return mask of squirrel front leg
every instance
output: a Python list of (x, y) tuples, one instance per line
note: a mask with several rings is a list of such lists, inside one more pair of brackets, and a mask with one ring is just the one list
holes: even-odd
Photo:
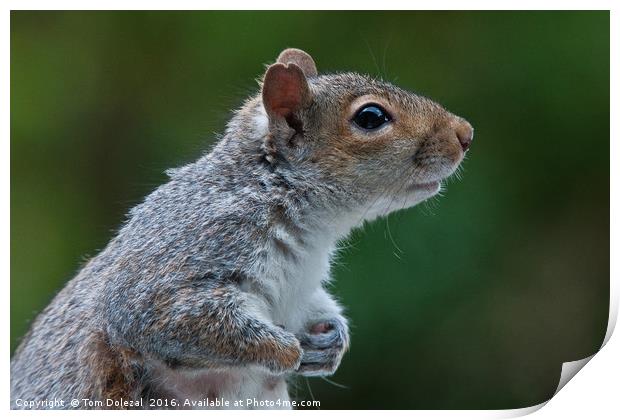
[(276, 374), (293, 371), (299, 367), (302, 353), (298, 339), (292, 334), (261, 317), (250, 295), (241, 291), (233, 281), (226, 283), (188, 281), (176, 286), (168, 286), (154, 291), (150, 306), (143, 315), (136, 308), (128, 310), (135, 315), (128, 328), (123, 328), (125, 337), (137, 337), (137, 346), (169, 363), (185, 366), (201, 367), (259, 365)]
[(340, 364), (343, 355), (349, 348), (349, 334), (347, 320), (341, 313), (341, 309), (332, 296), (321, 287), (312, 295), (308, 309), (307, 320), (302, 330), (296, 334), (304, 352), (300, 365), (297, 372), (305, 376), (325, 376), (333, 374)]

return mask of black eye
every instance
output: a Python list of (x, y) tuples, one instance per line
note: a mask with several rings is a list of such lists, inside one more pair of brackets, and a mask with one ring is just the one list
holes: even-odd
[(363, 129), (370, 130), (376, 129), (383, 125), (391, 120), (391, 118), (387, 112), (377, 105), (365, 105), (358, 111), (353, 119), (356, 125)]

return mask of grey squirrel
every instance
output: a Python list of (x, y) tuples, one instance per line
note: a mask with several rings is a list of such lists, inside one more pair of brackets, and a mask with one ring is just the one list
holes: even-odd
[(379, 80), (354, 73), (318, 75), (313, 58), (299, 49), (285, 49), (263, 75), (260, 93), (247, 100), (231, 119), (221, 140), (200, 160), (169, 172), (170, 179), (129, 212), (126, 223), (100, 254), (90, 260), (39, 315), (11, 359), (11, 408), (23, 408), (16, 400), (74, 399), (132, 401), (147, 398), (175, 400), (212, 398), (274, 400), (289, 400), (286, 380), (290, 375), (321, 376), (334, 373), (350, 343), (347, 323), (340, 306), (323, 286), (330, 280), (330, 259), (339, 240), (365, 221), (420, 203), (439, 192), (442, 180), (454, 173), (474, 137), (471, 125), (434, 102)]

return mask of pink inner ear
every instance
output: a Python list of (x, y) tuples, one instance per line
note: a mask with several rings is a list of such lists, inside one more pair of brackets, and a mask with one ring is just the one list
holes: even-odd
[(268, 71), (265, 78), (263, 88), (263, 100), (266, 110), (270, 113), (286, 118), (300, 109), (302, 105), (302, 99), (304, 86), (302, 78), (303, 74), (300, 70), (282, 65), (274, 65)]

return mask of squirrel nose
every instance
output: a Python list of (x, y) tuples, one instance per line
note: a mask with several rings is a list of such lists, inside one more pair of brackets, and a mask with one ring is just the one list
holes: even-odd
[(464, 152), (467, 151), (471, 144), (473, 139), (473, 127), (467, 122), (463, 120), (455, 129), (456, 135), (461, 146)]

